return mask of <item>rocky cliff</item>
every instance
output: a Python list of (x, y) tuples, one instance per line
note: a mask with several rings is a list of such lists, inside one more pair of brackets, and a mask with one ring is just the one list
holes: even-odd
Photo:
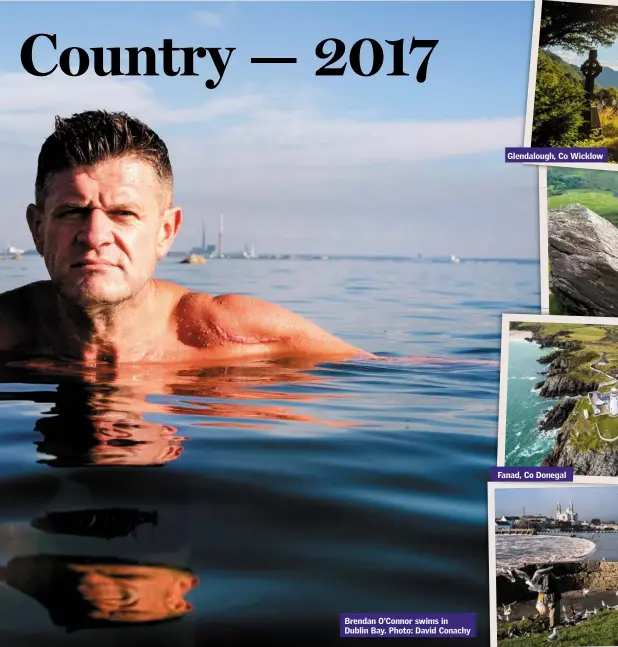
[(551, 337), (542, 337), (537, 334), (534, 338), (535, 343), (544, 343), (547, 347), (551, 345), (558, 348), (540, 358), (537, 362), (548, 365), (544, 372), (546, 379), (535, 384), (535, 388), (539, 390), (540, 396), (553, 398), (557, 397), (583, 395), (598, 388), (600, 381), (595, 379), (583, 380), (576, 379), (572, 373), (576, 371), (588, 362), (592, 363), (599, 358), (596, 352), (580, 353), (576, 356), (572, 355), (569, 351), (582, 350), (582, 344), (577, 341), (558, 341)]
[(618, 447), (611, 445), (602, 452), (591, 450), (581, 452), (568, 443), (570, 430), (568, 425), (557, 433), (553, 449), (543, 462), (542, 466), (565, 467), (574, 467), (574, 474), (590, 476), (618, 476)]
[(559, 402), (547, 412), (544, 418), (539, 424), (539, 429), (542, 431), (547, 431), (561, 428), (564, 424), (577, 403), (577, 398), (565, 398)]
[(563, 208), (548, 210), (548, 247), (551, 270), (549, 278), (549, 289), (563, 307), (566, 314), (588, 316), (618, 316), (618, 229), (608, 221), (582, 205), (574, 204)]
[(574, 379), (567, 375), (556, 375), (547, 378), (540, 387), (539, 392), (541, 396), (548, 397), (557, 397), (566, 396), (583, 395), (598, 388), (599, 382), (584, 382)]

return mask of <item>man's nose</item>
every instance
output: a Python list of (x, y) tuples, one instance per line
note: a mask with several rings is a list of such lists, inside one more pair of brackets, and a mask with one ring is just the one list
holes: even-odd
[(106, 213), (100, 209), (92, 209), (86, 217), (82, 221), (77, 238), (78, 241), (87, 245), (92, 248), (97, 248), (113, 240), (112, 231), (113, 223)]

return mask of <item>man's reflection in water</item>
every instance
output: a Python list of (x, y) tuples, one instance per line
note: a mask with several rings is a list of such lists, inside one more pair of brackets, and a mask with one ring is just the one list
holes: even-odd
[(104, 539), (111, 539), (130, 535), (135, 536), (138, 527), (144, 524), (150, 524), (154, 530), (158, 523), (158, 511), (145, 511), (133, 508), (100, 508), (47, 513), (45, 516), (31, 520), (31, 526), (36, 529), (49, 534), (61, 534)]
[(39, 452), (48, 456), (39, 461), (56, 467), (129, 465), (136, 466), (161, 466), (179, 457), (183, 452), (182, 442), (185, 438), (176, 435), (174, 427), (134, 418), (129, 412), (102, 412), (89, 417), (76, 418), (61, 411), (58, 415), (37, 420), (34, 429), (43, 435), (43, 440), (35, 443)]
[[(37, 391), (29, 395), (37, 402), (47, 402), (53, 406), (35, 423), (35, 430), (44, 437), (36, 443), (39, 452), (47, 456), (39, 461), (57, 467), (84, 466), (162, 466), (180, 457), (187, 437), (179, 434), (175, 426), (155, 422), (145, 416), (159, 416), (172, 422), (178, 415), (185, 416), (186, 428), (215, 427), (248, 428), (264, 431), (281, 422), (302, 422), (331, 427), (352, 427), (359, 423), (326, 420), (298, 411), (294, 405), (348, 396), (327, 390), (328, 378), (306, 372), (316, 365), (308, 362), (267, 363), (220, 367), (190, 368), (163, 366), (134, 367), (130, 366), (88, 368), (38, 362), (20, 362), (17, 369), (13, 363), (13, 373), (5, 366), (0, 374), (0, 380), (6, 382), (57, 383), (57, 391)], [(23, 400), (28, 392), (22, 390), (18, 393), (0, 392), (1, 400)]]
[(65, 628), (69, 631), (110, 626), (161, 622), (181, 618), (194, 609), (184, 598), (186, 594), (199, 584), (199, 580), (189, 570), (162, 565), (134, 563), (113, 558), (92, 558), (45, 555), (15, 557), (0, 572), (0, 580), (35, 599), (47, 609), (54, 624)]

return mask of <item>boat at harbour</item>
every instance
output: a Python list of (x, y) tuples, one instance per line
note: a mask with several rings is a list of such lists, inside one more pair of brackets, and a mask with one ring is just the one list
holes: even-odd
[(14, 246), (9, 243), (5, 248), (0, 251), (0, 257), (5, 259), (9, 258), (14, 259), (19, 259), (25, 252), (25, 250)]

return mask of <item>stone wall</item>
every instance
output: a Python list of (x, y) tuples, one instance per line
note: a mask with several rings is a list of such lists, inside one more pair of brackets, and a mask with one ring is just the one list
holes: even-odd
[(596, 561), (598, 562), (586, 562), (587, 568), (583, 575), (583, 581), (585, 588), (601, 590), (614, 590), (618, 589), (618, 562)]

